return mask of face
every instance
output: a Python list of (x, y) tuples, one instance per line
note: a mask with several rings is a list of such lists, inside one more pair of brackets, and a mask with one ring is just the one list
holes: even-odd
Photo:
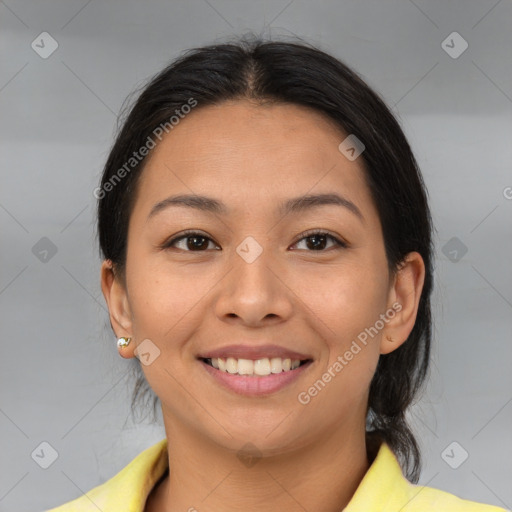
[[(338, 432), (346, 436), (364, 428), (369, 386), (381, 353), (396, 349), (413, 328), (423, 277), (420, 256), (412, 254), (411, 263), (399, 276), (389, 275), (380, 220), (365, 180), (362, 157), (350, 162), (337, 148), (346, 135), (320, 114), (296, 105), (259, 106), (242, 100), (195, 109), (158, 144), (143, 170), (129, 225), (125, 285), (110, 277), (108, 264), (104, 263), (102, 284), (117, 336), (132, 335), (131, 349), (142, 347), (139, 357), (148, 382), (161, 401), (165, 425), (180, 425), (218, 444), (235, 450), (250, 440), (262, 452), (274, 453), (298, 448)], [(268, 376), (223, 374), (200, 358), (214, 353), (246, 359), (230, 370), (267, 373), (266, 357), (276, 372)], [(179, 203), (160, 203), (172, 196), (191, 194), (211, 198), (222, 205), (218, 208)], [(341, 200), (292, 202), (303, 195), (337, 194)], [(303, 361), (300, 367), (286, 372), (286, 356)]]

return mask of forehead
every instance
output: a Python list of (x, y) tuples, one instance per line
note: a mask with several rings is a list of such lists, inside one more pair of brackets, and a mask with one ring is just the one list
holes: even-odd
[(213, 106), (197, 107), (164, 136), (147, 161), (139, 183), (136, 210), (147, 215), (154, 203), (173, 193), (201, 194), (220, 198), (238, 211), (256, 211), (262, 207), (280, 203), (287, 198), (310, 193), (339, 192), (366, 210), (372, 209), (371, 199), (364, 177), (362, 158), (350, 161), (339, 151), (338, 146), (347, 135), (332, 120), (310, 108), (289, 104), (272, 104), (260, 105), (244, 100), (226, 102)]

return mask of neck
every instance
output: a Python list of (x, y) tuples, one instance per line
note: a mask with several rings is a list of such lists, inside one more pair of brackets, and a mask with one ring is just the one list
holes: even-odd
[(352, 428), (348, 432), (341, 428), (318, 437), (317, 441), (285, 454), (264, 456), (251, 459), (217, 444), (182, 425), (164, 419), (168, 441), (169, 472), (152, 493), (146, 507), (145, 511), (162, 510), (169, 512), (185, 511), (218, 512), (229, 512), (242, 509), (258, 512), (287, 511), (321, 510), (327, 512), (339, 512), (346, 507), (370, 465), (367, 454), (364, 428)]

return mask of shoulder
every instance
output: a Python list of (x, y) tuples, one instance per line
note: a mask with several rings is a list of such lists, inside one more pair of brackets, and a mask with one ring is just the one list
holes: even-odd
[(122, 510), (138, 510), (144, 506), (147, 496), (168, 467), (167, 444), (167, 439), (164, 439), (143, 451), (118, 473), (107, 481), (75, 499), (57, 507), (44, 512), (99, 512), (118, 512)]
[(510, 512), (503, 508), (463, 499), (451, 493), (431, 487), (412, 484), (403, 474), (396, 456), (386, 443), (382, 443), (374, 460), (344, 512), (369, 512), (373, 510), (383, 512)]
[(408, 504), (404, 507), (403, 512), (417, 512), (438, 511), (461, 512), (509, 512), (503, 508), (472, 501), (464, 499), (445, 491), (435, 488), (410, 484), (408, 481)]

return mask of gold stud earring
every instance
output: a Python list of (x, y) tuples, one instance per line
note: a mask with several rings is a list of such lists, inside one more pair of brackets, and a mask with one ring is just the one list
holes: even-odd
[(126, 348), (124, 347), (128, 346), (131, 341), (132, 338), (126, 337), (120, 337), (117, 342), (117, 345), (119, 349)]

